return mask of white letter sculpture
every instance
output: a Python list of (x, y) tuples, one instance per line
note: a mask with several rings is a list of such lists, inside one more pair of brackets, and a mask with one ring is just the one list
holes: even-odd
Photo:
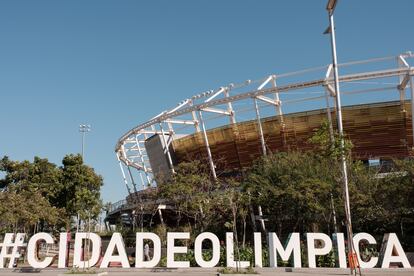
[(175, 261), (173, 256), (177, 253), (187, 253), (187, 247), (183, 246), (175, 246), (175, 240), (178, 239), (189, 239), (191, 235), (187, 232), (170, 232), (168, 233), (167, 234), (167, 267), (172, 268), (185, 268), (190, 267), (190, 265), (189, 261)]
[[(99, 260), (101, 248), (101, 239), (97, 234), (93, 233), (78, 232), (75, 236), (74, 256), (73, 261), (74, 267), (84, 268), (88, 268), (94, 266)], [(91, 256), (89, 260), (81, 260), (81, 256), (83, 251), (82, 245), (83, 241), (87, 239), (91, 240), (92, 246), (92, 251)]]
[[(155, 234), (150, 232), (143, 232), (141, 233), (136, 233), (136, 258), (135, 267), (138, 268), (150, 268), (154, 267), (160, 262), (161, 258), (161, 241), (158, 235)], [(151, 240), (153, 244), (153, 256), (151, 260), (149, 260), (145, 261), (143, 252), (144, 246), (144, 242), (145, 238), (147, 240)]]
[[(214, 234), (209, 232), (205, 232), (200, 234), (199, 234), (195, 240), (194, 251), (195, 259), (197, 263), (200, 267), (207, 268), (215, 267), (216, 266), (220, 259), (220, 243), (218, 237)], [(212, 244), (212, 259), (208, 261), (203, 260), (202, 249), (202, 244), (205, 239), (211, 240)]]
[[(312, 268), (316, 268), (316, 264), (315, 257), (318, 255), (325, 255), (329, 253), (331, 251), (332, 247), (332, 242), (329, 236), (323, 233), (307, 233), (307, 241), (308, 255), (308, 259), (309, 267)], [(315, 240), (319, 240), (323, 242), (323, 244), (322, 248), (315, 248)]]
[(301, 267), (301, 263), (300, 240), (300, 233), (291, 233), (289, 241), (287, 244), (286, 249), (284, 249), (279, 239), (275, 233), (271, 232), (269, 235), (269, 259), (270, 267), (277, 267), (277, 252), (283, 261), (288, 261), (293, 251), (294, 267), (299, 268)]
[[(390, 233), (383, 236), (385, 241), (388, 237), (388, 240), (386, 246), (385, 252), (383, 257), (382, 268), (389, 268), (391, 262), (395, 262), (402, 263), (403, 267), (406, 268), (411, 268), (411, 266), (401, 245), (396, 234), (394, 233)], [(394, 249), (397, 254), (396, 257), (392, 255)]]
[[(129, 268), (130, 266), (126, 252), (124, 244), (122, 237), (120, 233), (113, 233), (111, 239), (107, 248), (104, 256), (101, 263), (101, 268), (107, 268), (110, 262), (119, 262), (121, 263), (123, 268)], [(118, 253), (118, 255), (113, 255), (113, 252), (115, 248), (117, 249)]]
[(34, 235), (33, 235), (29, 241), (27, 248), (28, 256), (27, 254), (28, 263), (34, 268), (45, 268), (49, 266), (52, 262), (53, 261), (53, 257), (46, 257), (43, 261), (39, 261), (36, 257), (37, 248), (37, 244), (39, 240), (43, 240), (48, 244), (54, 244), (54, 242), (53, 238), (50, 234), (46, 233), (38, 233)]
[(234, 268), (238, 267), (241, 268), (245, 268), (250, 266), (250, 262), (246, 261), (234, 261), (234, 250), (233, 233), (231, 232), (227, 232), (226, 235), (226, 259), (227, 267), (231, 267)]

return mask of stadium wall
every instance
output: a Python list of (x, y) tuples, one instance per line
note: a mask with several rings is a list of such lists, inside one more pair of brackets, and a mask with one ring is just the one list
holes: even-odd
[[(412, 156), (412, 140), (411, 103), (407, 101), (403, 103), (397, 102), (389, 102), (359, 105), (343, 107), (344, 129), (346, 135), (352, 142), (354, 146), (352, 152), (354, 157), (361, 160), (402, 158)], [(260, 157), (262, 153), (257, 121), (253, 120), (220, 127), (208, 130), (207, 134), (213, 158), (221, 169), (227, 171), (239, 170), (250, 167), (254, 161)], [(282, 117), (278, 116), (268, 117), (261, 120), (267, 149), (272, 152), (310, 149), (311, 145), (308, 140), (327, 118), (326, 108), (311, 111), (287, 114)], [(177, 163), (197, 159), (208, 159), (201, 131), (173, 141), (173, 148)], [(336, 126), (336, 113), (332, 111), (333, 126)]]

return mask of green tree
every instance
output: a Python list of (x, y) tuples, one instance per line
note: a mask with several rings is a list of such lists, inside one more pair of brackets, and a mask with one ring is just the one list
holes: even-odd
[(200, 161), (180, 163), (177, 168), (177, 173), (170, 178), (163, 180), (158, 180), (158, 184), (159, 194), (161, 198), (165, 198), (169, 204), (173, 206), (178, 218), (177, 221), (177, 225), (179, 225), (182, 218), (186, 218), (189, 225), (191, 225), (194, 221), (194, 226), (201, 232), (207, 229), (216, 215), (215, 202), (214, 198), (216, 197), (219, 186), (219, 183), (210, 178), (208, 167), (202, 165)]
[[(330, 195), (332, 192), (339, 193), (335, 187), (337, 173), (331, 163), (310, 153), (293, 152), (273, 154), (262, 158), (250, 172), (245, 181), (245, 188), (252, 196), (252, 201), (257, 205), (261, 205), (269, 222), (269, 230), (275, 231), (280, 235), (286, 234), (295, 231), (308, 231), (317, 229), (306, 229), (306, 226), (320, 226), (329, 225), (330, 213)], [(315, 225), (315, 222), (322, 222), (318, 225)]]
[(356, 232), (364, 231), (376, 235), (380, 238), (385, 232), (395, 232), (399, 234), (406, 248), (414, 249), (414, 203), (412, 199), (414, 196), (414, 159), (407, 159), (405, 160), (394, 160), (393, 164), (387, 173), (379, 173), (382, 168), (366, 168), (359, 163), (359, 167), (354, 166), (352, 183), (354, 183), (350, 192), (351, 200), (352, 203), (351, 208), (353, 220), (353, 225)]
[(60, 180), (60, 169), (54, 164), (47, 161), (49, 160), (35, 157), (33, 162), (25, 161), (20, 162), (11, 160), (5, 156), (0, 161), (0, 170), (5, 173), (5, 177), (0, 180), (0, 187), (3, 191), (0, 193), (2, 205), (1, 211), (5, 227), (16, 229), (30, 229), (32, 226), (34, 231), (38, 228), (42, 229), (46, 225), (55, 225), (58, 221), (58, 215), (64, 211), (56, 205), (56, 198), (57, 194), (62, 187)]
[(25, 161), (12, 161), (6, 156), (0, 160), (0, 169), (5, 175), (0, 181), (0, 190), (1, 202), (0, 211), (4, 218), (2, 219), (3, 227), (12, 227), (20, 229), (31, 226), (39, 226), (39, 230), (43, 230), (44, 226), (68, 227), (72, 216), (79, 213), (84, 220), (96, 218), (100, 212), (100, 189), (103, 183), (102, 177), (96, 174), (93, 169), (83, 164), (81, 155), (66, 155), (63, 160), (63, 167), (59, 167), (45, 159), (35, 157), (33, 162)]
[[(309, 150), (281, 152), (262, 157), (247, 174), (245, 181), (245, 190), (252, 195), (252, 202), (262, 206), (270, 222), (269, 224), (270, 230), (275, 231), (280, 235), (286, 234), (295, 231), (332, 231), (332, 205), (331, 198), (335, 199), (333, 205), (337, 207), (336, 212), (341, 218), (342, 209), (338, 207), (343, 206), (341, 183), (341, 173), (339, 164), (342, 152), (340, 145), (341, 137), (336, 133), (330, 134), (328, 125), (325, 121), (309, 140)], [(345, 146), (343, 152), (350, 162), (352, 143), (345, 139)]]
[(0, 189), (6, 190), (12, 186), (19, 190), (27, 190), (40, 193), (49, 201), (53, 204), (56, 204), (56, 197), (62, 188), (61, 179), (61, 171), (55, 164), (51, 163), (46, 159), (42, 159), (38, 157), (34, 157), (34, 162), (24, 161), (20, 162), (16, 161), (12, 161), (6, 156), (0, 160), (0, 171), (2, 171), (6, 174), (4, 179), (0, 180)]
[(341, 155), (345, 155), (348, 167), (349, 189), (351, 204), (351, 210), (354, 232), (368, 232), (374, 234), (379, 240), (386, 231), (399, 233), (403, 245), (409, 249), (414, 248), (414, 180), (414, 159), (394, 160), (393, 165), (388, 167), (385, 174), (381, 173), (385, 168), (369, 166), (352, 158), (352, 142), (345, 136), (344, 150), (341, 149), (341, 137), (336, 133), (330, 134), (328, 124), (324, 123), (314, 133), (306, 150), (273, 153), (259, 159), (244, 175), (243, 179), (220, 178), (216, 181), (212, 180), (207, 166), (198, 160), (187, 163), (181, 163), (177, 168), (177, 173), (170, 178), (157, 181), (159, 192), (158, 197), (163, 199), (172, 206), (178, 216), (177, 225), (182, 225), (182, 218), (186, 218), (186, 223), (198, 231), (210, 230), (220, 235), (229, 230), (233, 232), (237, 241), (243, 232), (243, 246), (246, 234), (247, 218), (249, 211), (249, 204), (262, 207), (264, 217), (268, 219), (266, 225), (267, 231), (275, 231), (282, 237), (294, 231), (304, 232), (311, 231), (320, 231), (328, 234), (334, 232), (333, 215), (333, 207), (335, 210), (338, 230), (344, 233), (344, 207), (341, 166)]
[(58, 222), (61, 211), (58, 208), (51, 206), (49, 202), (39, 192), (35, 192), (24, 190), (17, 191), (13, 186), (9, 190), (0, 193), (0, 216), (1, 217), (0, 228), (6, 231), (11, 231), (15, 232), (20, 231), (26, 232), (27, 230), (35, 232), (42, 222), (42, 224), (54, 225)]
[[(317, 156), (330, 159), (333, 161), (339, 161), (343, 152), (347, 159), (350, 159), (352, 151), (353, 145), (351, 140), (346, 137), (345, 134), (342, 138), (336, 130), (331, 133), (328, 121), (323, 121), (320, 128), (316, 129), (312, 136), (308, 141), (312, 148), (310, 152)], [(344, 146), (341, 150), (341, 141), (343, 137)]]
[(103, 178), (95, 173), (94, 169), (84, 164), (81, 155), (77, 154), (77, 155), (70, 154), (65, 156), (62, 161), (63, 165), (62, 170), (62, 182), (64, 187), (59, 196), (60, 202), (64, 202), (66, 211), (69, 216), (76, 216), (78, 213), (82, 220), (95, 219), (99, 215), (102, 205), (100, 198), (100, 190), (103, 184)]

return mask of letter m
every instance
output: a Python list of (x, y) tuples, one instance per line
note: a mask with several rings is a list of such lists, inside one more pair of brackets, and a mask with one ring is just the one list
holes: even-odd
[(294, 267), (299, 268), (301, 267), (301, 263), (300, 240), (300, 233), (291, 233), (291, 234), (287, 242), (286, 248), (283, 247), (279, 239), (275, 233), (271, 232), (269, 234), (269, 261), (270, 267), (277, 267), (277, 255), (279, 254), (280, 258), (284, 261), (288, 261), (293, 252)]

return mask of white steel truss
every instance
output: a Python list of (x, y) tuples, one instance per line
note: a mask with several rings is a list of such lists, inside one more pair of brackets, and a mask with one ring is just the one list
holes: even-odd
[[(217, 89), (200, 93), (182, 101), (175, 107), (170, 110), (164, 111), (147, 121), (135, 127), (122, 136), (118, 141), (115, 148), (116, 155), (120, 166), (124, 183), (129, 191), (132, 191), (123, 167), (127, 168), (132, 186), (135, 192), (136, 186), (130, 168), (138, 170), (142, 183), (142, 188), (153, 185), (153, 175), (144, 144), (149, 135), (161, 135), (164, 146), (164, 151), (168, 158), (170, 168), (173, 174), (174, 169), (168, 148), (177, 134), (181, 134), (179, 128), (193, 126), (196, 132), (202, 132), (212, 176), (216, 177), (215, 165), (212, 157), (208, 140), (206, 122), (207, 118), (203, 118), (203, 113), (215, 114), (216, 117), (229, 117), (231, 125), (236, 123), (236, 115), (241, 111), (235, 103), (245, 100), (252, 100), (255, 117), (258, 126), (257, 130), (260, 138), (262, 153), (266, 155), (266, 143), (263, 131), (259, 102), (265, 105), (273, 106), (283, 128), (284, 125), (282, 106), (293, 102), (309, 101), (317, 99), (325, 99), (328, 121), (331, 127), (329, 134), (333, 135), (330, 100), (335, 96), (332, 64), (289, 73), (268, 76), (261, 80), (255, 81), (248, 80), (239, 84), (230, 84)], [(341, 84), (349, 83), (354, 84), (375, 79), (379, 80), (394, 77), (398, 78), (398, 84), (390, 86), (379, 86), (374, 88), (351, 91), (347, 94), (364, 93), (394, 89), (399, 92), (401, 101), (405, 101), (405, 90), (410, 86), (410, 97), (414, 100), (414, 86), (413, 82), (414, 68), (410, 66), (407, 60), (414, 57), (411, 51), (397, 56), (355, 61), (341, 64), (339, 68), (349, 68), (359, 65), (371, 65), (372, 69), (376, 67), (375, 63), (393, 61), (395, 66), (387, 66), (388, 69), (380, 70), (373, 70), (340, 75), (339, 80)], [(284, 100), (282, 105), (281, 96), (315, 87), (320, 88), (324, 91), (322, 96), (307, 95), (307, 97), (294, 100)], [(305, 79), (304, 75), (316, 72), (325, 70), (321, 78)], [(414, 120), (414, 105), (411, 105), (413, 118)], [(294, 77), (294, 81), (288, 80)], [(257, 86), (248, 89), (252, 85)], [(243, 87), (246, 91), (240, 91)], [(277, 79), (279, 84), (275, 84)]]

